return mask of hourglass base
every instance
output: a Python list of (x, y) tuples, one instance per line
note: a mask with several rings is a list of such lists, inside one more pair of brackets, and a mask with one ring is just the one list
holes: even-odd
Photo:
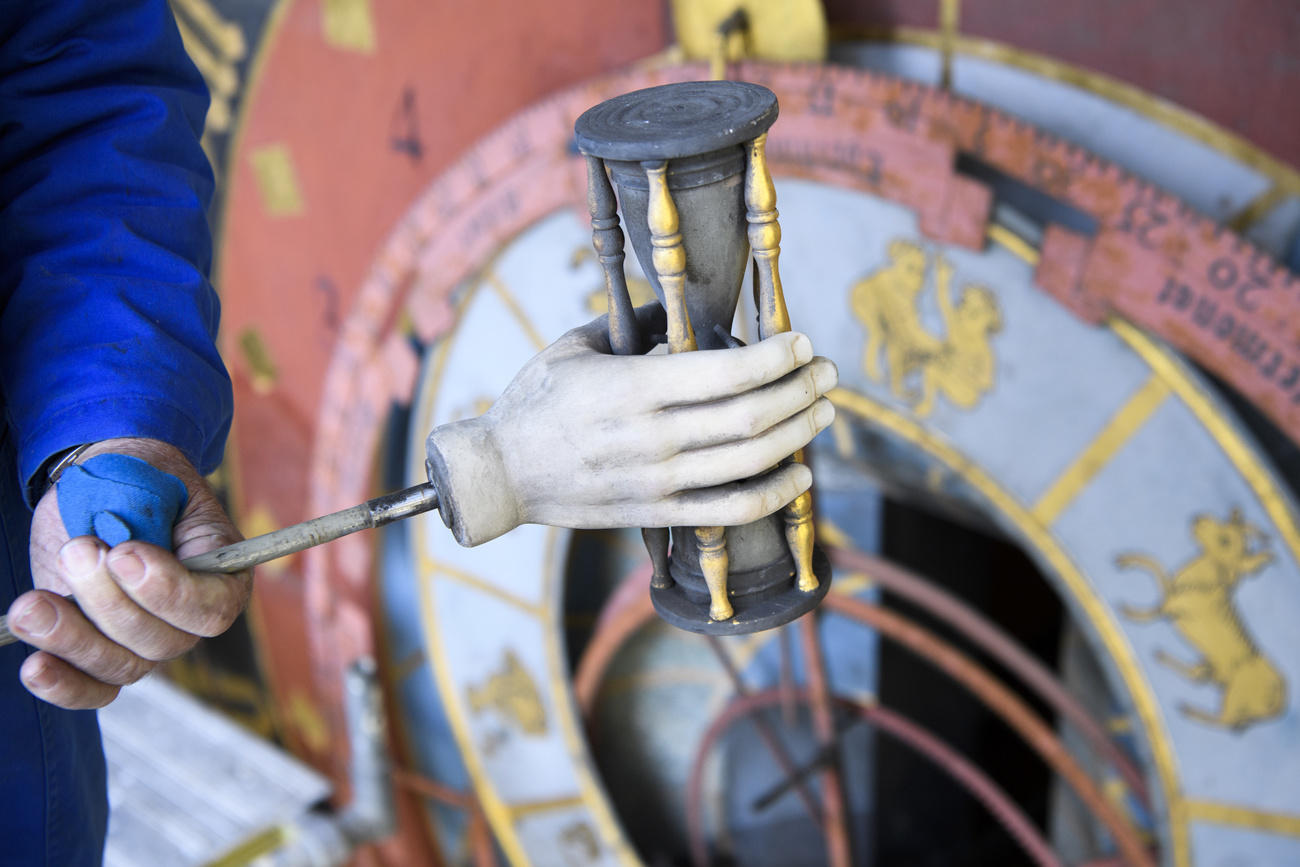
[(777, 627), (794, 620), (816, 607), (829, 590), (831, 581), (831, 569), (828, 559), (820, 547), (813, 547), (813, 569), (819, 583), (818, 588), (808, 593), (796, 589), (792, 574), (790, 581), (764, 593), (729, 597), (735, 614), (727, 621), (714, 621), (709, 616), (709, 600), (707, 596), (687, 589), (680, 581), (667, 588), (650, 588), (652, 601), (659, 616), (674, 626), (691, 632), (713, 635), (733, 635), (753, 633)]

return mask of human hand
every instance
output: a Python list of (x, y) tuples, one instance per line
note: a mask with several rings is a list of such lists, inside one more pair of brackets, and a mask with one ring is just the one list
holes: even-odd
[(39, 649), (25, 660), (19, 674), (24, 684), (35, 696), (68, 709), (103, 707), (115, 698), (120, 687), (140, 679), (162, 661), (181, 655), (204, 637), (216, 636), (228, 628), (245, 606), (251, 590), (250, 572), (229, 575), (189, 572), (177, 559), (203, 553), (242, 539), (207, 484), (178, 450), (160, 441), (144, 439), (114, 439), (95, 444), (80, 460), (110, 452), (138, 457), (182, 480), (189, 499), (172, 531), (175, 554), (143, 541), (129, 540), (111, 548), (93, 535), (69, 539), (59, 512), (56, 488), (51, 488), (36, 505), (29, 549), (35, 589), (18, 597), (8, 609), (8, 626), (19, 639)]
[[(476, 545), (526, 522), (578, 528), (740, 525), (776, 511), (811, 486), (811, 474), (804, 465), (780, 463), (833, 421), (834, 408), (823, 395), (837, 384), (837, 369), (827, 358), (814, 358), (808, 337), (797, 333), (780, 334), (753, 346), (670, 355), (612, 356), (603, 317), (571, 331), (529, 362), (488, 412), (479, 418), (441, 426), (429, 434), (428, 451), (445, 518), (462, 544)], [(642, 323), (661, 311), (643, 308), (637, 312)]]

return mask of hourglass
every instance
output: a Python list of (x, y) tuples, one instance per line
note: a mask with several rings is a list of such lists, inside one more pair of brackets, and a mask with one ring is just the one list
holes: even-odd
[[(753, 266), (760, 338), (791, 330), (778, 268), (780, 233), (774, 188), (765, 158), (766, 134), (779, 113), (776, 98), (768, 88), (745, 82), (713, 81), (670, 84), (621, 95), (587, 110), (575, 124), (578, 146), (586, 158), (594, 245), (604, 271), (608, 300), (611, 347), (623, 355), (642, 351), (623, 270), (624, 244), (619, 212), (633, 248), (667, 314), (667, 348), (674, 353), (735, 346), (730, 330), (746, 271)], [(649, 528), (642, 531), (654, 568), (650, 594), (661, 617), (680, 628), (710, 634), (743, 634), (779, 626), (814, 608), (830, 587), (829, 563), (814, 541), (811, 492), (805, 492), (776, 514), (744, 526)], [(804, 461), (802, 450), (788, 460)]]

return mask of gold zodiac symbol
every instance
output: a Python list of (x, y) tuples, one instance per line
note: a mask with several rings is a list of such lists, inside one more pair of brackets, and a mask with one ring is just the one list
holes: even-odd
[(591, 827), (585, 822), (580, 821), (566, 826), (561, 830), (560, 837), (567, 862), (571, 864), (585, 864), (592, 863), (597, 860), (600, 854), (600, 847), (595, 833)]
[[(913, 404), (913, 410), (920, 418), (930, 414), (939, 393), (960, 408), (971, 409), (994, 384), (995, 363), (990, 336), (1001, 330), (1001, 314), (994, 294), (983, 286), (967, 286), (954, 307), (951, 296), (952, 266), (942, 256), (936, 257), (934, 272), (937, 298), (947, 335), (941, 337), (930, 333), (921, 322), (918, 304), (926, 277), (926, 254), (917, 244), (899, 239), (889, 245), (890, 264), (859, 281), (851, 290), (851, 308), (868, 333), (863, 359), (864, 371), (876, 382), (884, 381), (879, 358), (884, 352), (892, 394)], [(907, 388), (908, 378), (919, 371), (920, 391)]]
[(523, 734), (540, 735), (547, 731), (546, 712), (539, 692), (533, 680), (512, 649), (507, 649), (504, 654), (502, 669), (488, 678), (481, 686), (467, 688), (467, 696), (471, 710), (477, 714), (490, 708), (514, 724)]
[(1181, 703), (1179, 712), (1202, 723), (1240, 731), (1250, 725), (1280, 715), (1284, 708), (1287, 685), (1275, 667), (1263, 656), (1247, 632), (1231, 596), (1242, 577), (1258, 572), (1273, 559), (1269, 552), (1251, 549), (1252, 538), (1264, 544), (1267, 539), (1259, 529), (1245, 522), (1236, 508), (1225, 523), (1206, 515), (1196, 517), (1191, 531), (1202, 551), (1169, 577), (1157, 561), (1139, 552), (1120, 555), (1115, 562), (1122, 568), (1139, 567), (1153, 574), (1159, 582), (1162, 598), (1154, 608), (1144, 610), (1125, 605), (1119, 608), (1124, 617), (1140, 622), (1168, 619), (1187, 642), (1202, 654), (1201, 662), (1189, 665), (1160, 650), (1155, 659), (1193, 681), (1214, 683), (1223, 690), (1221, 706), (1217, 714)]

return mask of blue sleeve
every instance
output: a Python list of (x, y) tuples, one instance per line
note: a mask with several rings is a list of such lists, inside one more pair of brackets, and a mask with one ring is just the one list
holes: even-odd
[(211, 170), (198, 142), (208, 101), (205, 85), (186, 54), (165, 0), (73, 0), (59, 3), (43, 0), (0, 5), (0, 316), (0, 389), (17, 444), (20, 482), (24, 485), (50, 456), (73, 445), (118, 436), (152, 437), (174, 444), (205, 474), (219, 464), (232, 410), (231, 382), (214, 344), (220, 307), (207, 277), (212, 255), (206, 211), (214, 187)]

